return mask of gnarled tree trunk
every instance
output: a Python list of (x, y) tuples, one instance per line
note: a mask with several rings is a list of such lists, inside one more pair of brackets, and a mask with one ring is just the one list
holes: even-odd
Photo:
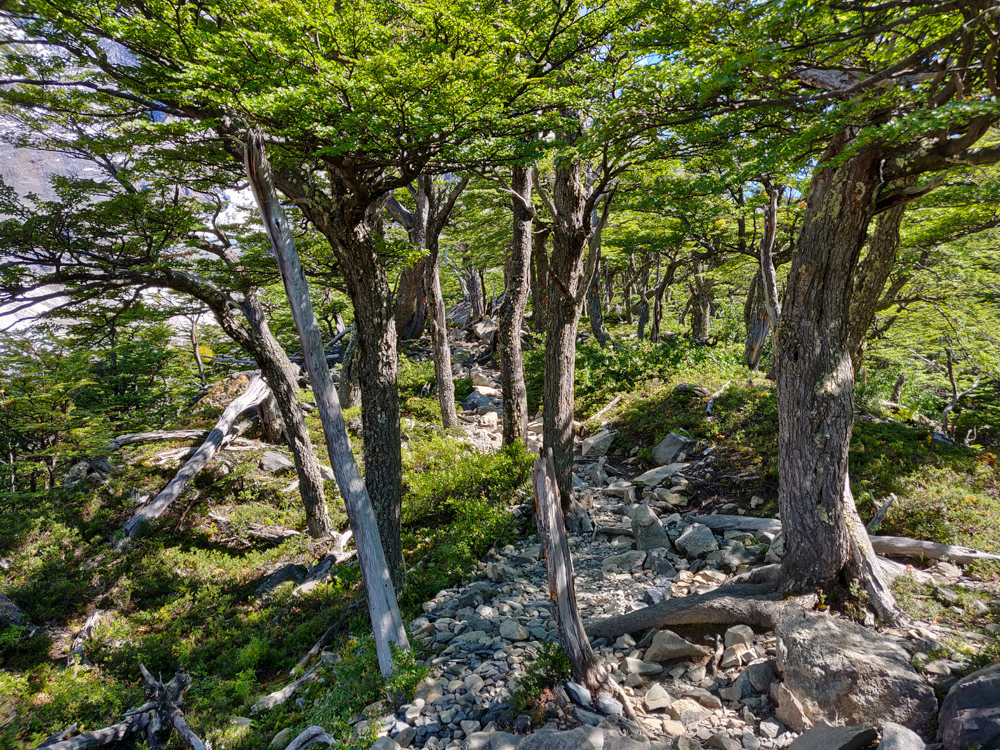
[(548, 255), (547, 244), (551, 231), (551, 227), (546, 225), (536, 226), (533, 233), (531, 261), (532, 326), (537, 333), (544, 333), (547, 329), (546, 314), (547, 310), (548, 266)]

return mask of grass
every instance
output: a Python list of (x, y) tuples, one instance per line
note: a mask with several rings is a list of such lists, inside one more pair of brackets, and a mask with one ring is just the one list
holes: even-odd
[[(171, 478), (177, 466), (152, 466), (151, 457), (183, 443), (138, 446), (104, 485), (58, 491), (27, 499), (6, 515), (0, 530), (0, 556), (10, 565), (2, 580), (2, 591), (23, 606), (30, 621), (51, 628), (56, 634), (30, 637), (12, 627), (0, 633), (0, 747), (29, 748), (76, 721), (85, 732), (117, 721), (124, 711), (143, 702), (138, 663), (167, 676), (182, 663), (194, 677), (185, 710), (193, 729), (204, 739), (229, 750), (263, 750), (277, 731), (320, 723), (353, 747), (370, 745), (371, 736), (354, 737), (348, 719), (374, 700), (400, 698), (420, 677), (415, 663), (405, 663), (395, 684), (385, 685), (378, 671), (363, 606), (349, 609), (363, 599), (357, 565), (336, 566), (331, 581), (302, 596), (293, 596), (288, 585), (259, 601), (253, 591), (271, 568), (290, 561), (308, 565), (326, 552), (326, 543), (299, 536), (274, 545), (239, 536), (240, 527), (251, 520), (303, 530), (306, 522), (296, 493), (284, 491), (295, 475), (271, 476), (256, 469), (261, 451), (229, 452), (214, 460), (189, 491), (141, 540), (122, 555), (111, 547), (138, 494), (153, 493)], [(521, 532), (512, 508), (525, 499), (529, 457), (521, 447), (483, 456), (436, 427), (408, 427), (404, 453), (404, 550), (408, 566), (416, 566), (401, 597), (405, 620), (415, 617), (423, 600), (467, 575), (494, 542), (505, 543)], [(259, 696), (286, 683), (288, 672), (329, 626), (342, 622), (341, 635), (327, 646), (343, 655), (342, 664), (321, 670), (322, 681), (308, 685), (303, 708), (292, 702), (251, 717), (250, 708)], [(69, 641), (95, 607), (106, 613), (84, 651), (94, 667), (65, 668)], [(347, 522), (333, 484), (327, 485), (332, 520), (342, 529)], [(223, 534), (207, 516), (209, 508), (222, 506), (230, 517), (232, 530)], [(233, 716), (252, 718), (249, 728), (231, 722)], [(189, 426), (205, 426), (212, 416), (188, 420)], [(319, 422), (310, 415), (308, 427), (318, 435)]]

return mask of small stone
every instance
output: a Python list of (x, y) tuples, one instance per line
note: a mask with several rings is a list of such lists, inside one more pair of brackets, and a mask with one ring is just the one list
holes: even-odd
[(275, 748), (285, 748), (291, 740), (292, 730), (290, 727), (286, 727), (275, 734), (268, 747)]
[(624, 713), (624, 708), (623, 704), (606, 693), (601, 693), (596, 699), (594, 704), (597, 709), (606, 715), (611, 716), (616, 716)]
[(748, 625), (736, 625), (727, 630), (724, 637), (724, 644), (727, 648), (739, 643), (748, 646), (752, 646), (754, 638), (753, 630)]
[(464, 680), (464, 685), (471, 693), (476, 694), (483, 688), (485, 681), (481, 676), (474, 674), (467, 675)]
[(947, 606), (955, 606), (959, 604), (960, 600), (958, 593), (952, 589), (947, 587), (938, 587), (935, 592), (935, 596), (939, 601)]
[(532, 721), (530, 716), (526, 714), (520, 714), (515, 718), (513, 727), (515, 732), (519, 734), (526, 734), (531, 728)]
[(882, 740), (878, 747), (878, 750), (925, 750), (926, 745), (918, 734), (907, 728), (893, 722), (886, 722), (883, 728), (883, 733)]
[(570, 697), (577, 703), (584, 706), (591, 706), (592, 698), (590, 691), (584, 686), (571, 681), (566, 681), (566, 690)]
[(266, 473), (278, 474), (290, 471), (295, 468), (294, 462), (283, 454), (276, 451), (266, 451), (262, 456), (259, 463), (259, 468)]
[(516, 642), (528, 640), (530, 634), (529, 630), (523, 626), (515, 618), (510, 618), (503, 621), (500, 626), (499, 631), (501, 637), (507, 640)]
[(760, 741), (749, 728), (744, 729), (741, 737), (743, 749), (746, 750), (759, 750), (761, 745)]
[(400, 750), (400, 746), (393, 738), (387, 737), (381, 737), (371, 746), (371, 750)]
[(719, 544), (710, 528), (701, 524), (693, 524), (683, 531), (675, 541), (674, 546), (690, 559), (702, 558), (719, 549)]
[(760, 722), (759, 728), (760, 734), (769, 739), (774, 739), (784, 732), (784, 726), (777, 720), (773, 718), (767, 718)]
[(741, 750), (741, 743), (726, 735), (720, 734), (715, 734), (707, 740), (706, 745), (711, 748), (718, 748), (718, 750)]
[(711, 715), (710, 711), (703, 707), (698, 703), (688, 698), (682, 698), (675, 701), (665, 709), (675, 719), (685, 725), (689, 725), (696, 722), (704, 719)]
[(771, 685), (777, 678), (775, 660), (772, 659), (755, 662), (750, 664), (745, 671), (753, 690), (758, 693), (767, 693)]
[(738, 681), (729, 686), (723, 687), (719, 689), (719, 696), (724, 700), (733, 702), (740, 701), (743, 697), (743, 690), (742, 686)]
[(625, 667), (627, 672), (631, 674), (635, 674), (647, 676), (654, 676), (662, 673), (664, 670), (662, 666), (653, 662), (646, 662), (636, 658), (627, 657), (625, 660)]
[(723, 707), (719, 698), (706, 690), (701, 688), (693, 688), (684, 691), (683, 696), (695, 700), (702, 705), (714, 709)]
[(416, 728), (408, 726), (396, 734), (394, 738), (399, 745), (404, 748), (409, 747), (415, 740), (417, 732)]
[(652, 711), (666, 708), (673, 703), (673, 699), (660, 684), (655, 684), (649, 690), (644, 697), (644, 703), (647, 710)]
[(575, 715), (580, 722), (587, 725), (597, 727), (605, 720), (599, 715), (581, 708), (577, 708), (575, 711)]
[(471, 720), (462, 720), (460, 724), (461, 729), (465, 734), (467, 736), (479, 731), (482, 725), (479, 721)]
[(802, 732), (809, 728), (812, 724), (798, 698), (783, 684), (777, 684), (777, 708), (774, 715), (788, 727), (797, 732)]
[(628, 634), (624, 634), (615, 641), (615, 648), (619, 650), (626, 650), (634, 648), (636, 644), (635, 640)]
[(664, 719), (662, 723), (664, 733), (671, 737), (677, 737), (682, 736), (685, 732), (685, 728), (683, 724), (673, 719)]
[(627, 552), (606, 557), (602, 562), (601, 567), (603, 571), (608, 571), (615, 567), (625, 572), (641, 565), (646, 558), (647, 552), (636, 550), (632, 550)]
[(581, 457), (598, 457), (606, 455), (617, 433), (609, 431), (602, 431), (594, 435), (583, 440), (581, 452)]
[(737, 643), (726, 648), (720, 663), (721, 669), (727, 669), (742, 665), (742, 656), (748, 652), (748, 647), (741, 643)]
[(705, 648), (691, 643), (669, 630), (661, 630), (654, 636), (651, 646), (646, 652), (644, 657), (646, 661), (657, 662), (663, 662), (681, 658), (707, 656), (711, 653)]

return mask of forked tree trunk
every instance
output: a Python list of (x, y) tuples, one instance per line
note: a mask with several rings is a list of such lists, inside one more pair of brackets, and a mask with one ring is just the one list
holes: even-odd
[(761, 299), (761, 306), (758, 310), (752, 330), (748, 331), (748, 338), (745, 354), (745, 362), (751, 370), (756, 370), (769, 332), (777, 327), (780, 306), (773, 253), (777, 232), (777, 220), (778, 204), (781, 188), (768, 185), (769, 204), (764, 216), (764, 229), (759, 250), (759, 269), (752, 286), (755, 304), (758, 294)]
[(424, 329), (428, 313), (427, 258), (423, 257), (401, 272), (396, 294), (394, 316), (396, 328), (401, 341), (411, 340), (419, 338)]
[(521, 334), (529, 292), (534, 209), (531, 202), (531, 182), (529, 169), (522, 166), (513, 166), (511, 178), (513, 229), (511, 252), (505, 267), (505, 294), (500, 308), (496, 341), (500, 359), (500, 372), (503, 397), (502, 428), (503, 444), (510, 445), (519, 440), (526, 441), (528, 416), (527, 392), (524, 380)]
[[(382, 528), (354, 458), (338, 398), (329, 373), (321, 334), (313, 311), (307, 283), (290, 230), (276, 196), (272, 174), (264, 154), (262, 136), (257, 132), (248, 133), (245, 156), (246, 171), (271, 244), (274, 250), (299, 336), (322, 422), (329, 455), (337, 482), (345, 501), (358, 555), (373, 630), (380, 669), (385, 678), (392, 674), (394, 667), (390, 643), (407, 649), (408, 641), (397, 603), (391, 565), (383, 551)], [(370, 335), (366, 343), (364, 332), (368, 327), (360, 324), (371, 311), (355, 307), (363, 365), (366, 361), (364, 346), (374, 344), (389, 345), (395, 355), (395, 333), (387, 299), (382, 299), (382, 336)], [(395, 425), (397, 456), (399, 443), (398, 400), (388, 405), (396, 407), (394, 421), (388, 410), (372, 409), (373, 404), (364, 400), (363, 419), (373, 418), (389, 431)], [(385, 478), (384, 473), (371, 470), (393, 464), (390, 456), (376, 456), (375, 466), (369, 465), (368, 482), (377, 482)], [(395, 542), (399, 545), (397, 508)], [(385, 373), (368, 372), (374, 379)], [(384, 377), (378, 385), (384, 391)], [(393, 367), (392, 380), (395, 387), (395, 371)]]
[(869, 146), (840, 164), (831, 164), (852, 140), (846, 131), (835, 138), (812, 179), (798, 248), (793, 260), (776, 338), (776, 369), (779, 418), (779, 503), (787, 550), (782, 562), (783, 588), (788, 594), (835, 588), (841, 577), (860, 579), (877, 614), (886, 622), (898, 623), (902, 617), (880, 574), (871, 545), (856, 511), (849, 484), (848, 451), (854, 419), (854, 373), (849, 346), (849, 317), (853, 277), (875, 207), (876, 192), (880, 184), (878, 155)]

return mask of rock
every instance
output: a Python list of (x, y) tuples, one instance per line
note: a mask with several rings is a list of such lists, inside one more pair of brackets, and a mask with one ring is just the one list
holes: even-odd
[(477, 732), (465, 738), (461, 746), (462, 750), (516, 750), (525, 738), (505, 732)]
[(518, 750), (604, 750), (604, 733), (598, 727), (587, 727), (579, 727), (570, 731), (554, 731), (546, 729), (541, 730), (525, 738)]
[(945, 561), (938, 561), (926, 571), (936, 578), (949, 579), (957, 579), (962, 577), (962, 569), (952, 563)]
[(667, 534), (656, 515), (648, 505), (641, 505), (632, 513), (632, 530), (635, 536), (638, 550), (648, 551), (655, 549), (670, 549), (672, 546)]
[(781, 562), (785, 552), (785, 541), (783, 532), (779, 532), (772, 541), (765, 556), (765, 563), (770, 564), (776, 564)]
[(492, 407), (493, 403), (493, 398), (481, 391), (487, 390), (485, 386), (478, 386), (462, 403), (463, 409), (467, 411), (476, 411), (482, 407)]
[(696, 722), (704, 719), (711, 715), (711, 711), (705, 708), (695, 701), (688, 698), (682, 698), (675, 701), (666, 708), (668, 714), (678, 721), (685, 725), (689, 725)]
[(471, 720), (462, 720), (459, 725), (465, 735), (470, 735), (480, 730), (482, 725), (479, 721)]
[(480, 416), (480, 424), (484, 427), (496, 427), (499, 423), (499, 416), (497, 412), (492, 410), (486, 412)]
[(594, 702), (595, 707), (604, 714), (610, 716), (617, 716), (624, 713), (624, 707), (621, 702), (606, 693), (601, 693)]
[(516, 642), (527, 640), (530, 636), (530, 631), (513, 618), (508, 618), (501, 623), (499, 630), (500, 636), (507, 640)]
[(775, 717), (796, 732), (801, 732), (813, 725), (812, 721), (806, 713), (805, 709), (797, 697), (783, 684), (777, 684), (777, 707), (775, 711)]
[(371, 750), (401, 750), (401, 746), (393, 739), (389, 737), (381, 737), (371, 746)]
[(926, 746), (921, 737), (911, 730), (893, 722), (887, 722), (883, 728), (883, 732), (882, 739), (877, 750), (925, 750)]
[(702, 750), (702, 745), (698, 740), (682, 736), (677, 739), (677, 750)]
[(513, 726), (514, 730), (519, 734), (524, 734), (530, 731), (532, 722), (531, 717), (526, 714), (520, 714), (514, 719)]
[(942, 704), (938, 719), (939, 724), (938, 737), (943, 743), (945, 750), (962, 750), (969, 747), (981, 747), (985, 750), (1000, 748), (1000, 662), (996, 662), (959, 680), (948, 692)]
[(814, 722), (834, 718), (853, 723), (869, 722), (875, 726), (891, 720), (918, 731), (924, 729), (935, 714), (937, 703), (933, 689), (910, 667), (910, 656), (902, 641), (856, 624), (809, 612), (798, 606), (789, 606), (783, 612), (775, 631), (778, 638), (777, 664), (784, 677), (784, 685), (802, 704), (806, 716)]
[(644, 655), (645, 661), (658, 662), (663, 662), (686, 657), (710, 656), (709, 649), (691, 643), (669, 630), (661, 630), (654, 637), (651, 645)]
[(591, 706), (592, 698), (590, 691), (584, 686), (568, 680), (565, 685), (567, 692), (572, 699), (579, 704), (585, 706)]
[(660, 684), (654, 684), (649, 690), (644, 697), (644, 702), (645, 706), (648, 711), (653, 711), (666, 708), (673, 703), (673, 699)]
[(719, 698), (703, 688), (691, 688), (684, 691), (683, 697), (692, 699), (704, 706), (710, 708), (721, 708), (722, 704)]
[(485, 683), (484, 679), (480, 676), (475, 674), (469, 674), (464, 679), (464, 685), (470, 693), (476, 694), (482, 689)]
[(752, 646), (754, 638), (753, 630), (748, 625), (736, 625), (727, 630), (724, 637), (724, 644), (727, 648), (737, 644), (741, 644), (747, 646)]
[(632, 674), (636, 674), (646, 676), (653, 676), (661, 674), (664, 670), (662, 666), (654, 662), (644, 661), (636, 658), (626, 657), (625, 664), (626, 671)]
[(849, 727), (832, 725), (824, 721), (802, 734), (791, 743), (788, 750), (861, 750), (870, 746), (877, 737), (877, 733), (870, 725), (864, 724)]
[(659, 466), (643, 473), (633, 479), (633, 484), (643, 485), (649, 487), (654, 487), (676, 474), (688, 466), (686, 463), (675, 463)]
[(575, 711), (576, 718), (583, 724), (595, 727), (599, 726), (605, 719), (600, 715), (578, 707)]
[(586, 457), (600, 457), (606, 455), (612, 444), (617, 433), (605, 430), (587, 438), (582, 441), (581, 456)]
[(669, 433), (653, 450), (653, 458), (661, 466), (683, 461), (687, 454), (694, 450), (696, 443), (694, 439), (675, 433)]
[(646, 552), (638, 550), (634, 550), (623, 553), (609, 556), (602, 561), (601, 568), (606, 571), (616, 567), (621, 570), (627, 571), (642, 564), (646, 558)]
[[(265, 596), (280, 586), (285, 583), (293, 583), (298, 584), (305, 580), (308, 575), (308, 571), (306, 567), (300, 564), (292, 563), (286, 563), (267, 576), (255, 590), (255, 595), (260, 598)], [(2, 621), (2, 614), (0, 614), (0, 621)]]
[(719, 545), (712, 531), (706, 526), (699, 524), (693, 524), (683, 531), (674, 543), (675, 547), (688, 557), (693, 559), (705, 557), (711, 552), (719, 549)]
[(677, 574), (677, 570), (670, 561), (662, 553), (651, 551), (644, 563), (644, 568), (653, 571), (654, 575), (659, 576), (664, 576), (670, 578), (674, 578)]
[(284, 749), (288, 745), (292, 738), (292, 731), (291, 727), (286, 727), (275, 734), (268, 747)]
[(742, 743), (726, 735), (720, 734), (713, 734), (706, 743), (706, 746), (710, 748), (718, 748), (718, 750), (742, 750)]
[(486, 575), (492, 581), (498, 583), (509, 583), (518, 580), (518, 573), (514, 568), (497, 562), (491, 562), (486, 564)]
[(283, 454), (276, 451), (266, 451), (262, 456), (259, 463), (259, 467), (262, 471), (273, 474), (277, 474), (292, 470), (295, 468), (294, 462)]
[(662, 724), (664, 733), (669, 736), (674, 737), (681, 737), (685, 732), (685, 728), (683, 724), (673, 719), (664, 719)]
[(767, 693), (770, 689), (771, 685), (777, 678), (776, 662), (772, 659), (759, 661), (752, 663), (746, 668), (745, 673), (754, 692), (761, 693)]
[(957, 606), (960, 602), (960, 597), (956, 591), (947, 587), (941, 586), (936, 589), (935, 593), (935, 597), (938, 601), (947, 606)]
[(760, 734), (769, 739), (774, 739), (784, 732), (784, 726), (777, 720), (773, 718), (767, 718), (760, 722), (759, 728)]

